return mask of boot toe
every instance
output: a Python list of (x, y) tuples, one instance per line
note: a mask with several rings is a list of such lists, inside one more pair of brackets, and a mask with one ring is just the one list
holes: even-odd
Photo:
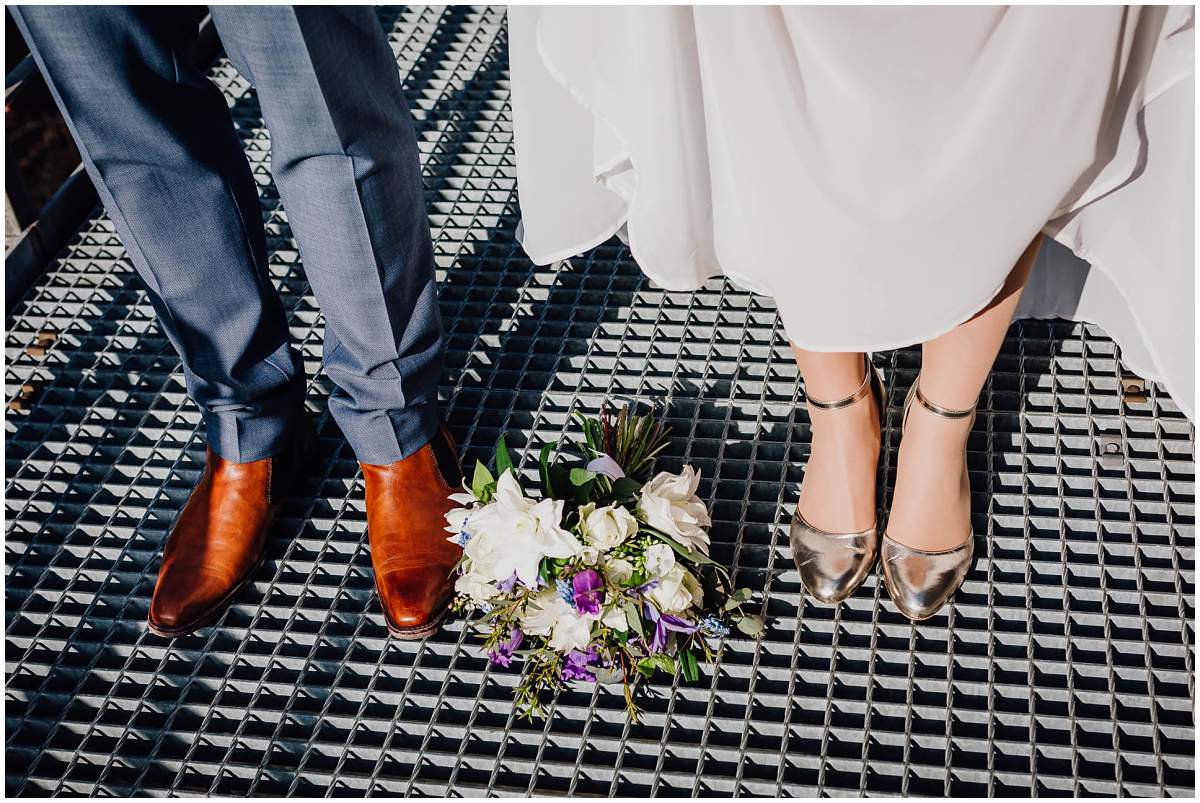
[(151, 627), (168, 635), (181, 635), (203, 625), (204, 621), (221, 603), (231, 590), (220, 578), (208, 572), (191, 572), (190, 577), (175, 577), (169, 574), (160, 578), (150, 605), (148, 620)]
[(441, 615), (450, 596), (452, 588), (450, 570), (442, 566), (421, 566), (415, 567), (394, 568), (377, 577), (377, 584), (382, 606), (389, 624), (396, 630), (417, 630), (430, 626)]

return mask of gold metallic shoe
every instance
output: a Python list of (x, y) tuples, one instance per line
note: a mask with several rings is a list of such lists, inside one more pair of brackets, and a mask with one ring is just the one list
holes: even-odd
[[(816, 528), (805, 519), (797, 507), (790, 529), (790, 546), (803, 586), (811, 596), (825, 603), (839, 603), (854, 593), (873, 567), (879, 548), (879, 532), (877, 524), (866, 530), (854, 533), (832, 533)], [(849, 406), (873, 394), (881, 419), (885, 391), (882, 375), (866, 356), (867, 371), (861, 386), (851, 396), (832, 402), (823, 402), (808, 397), (807, 404), (825, 410), (838, 410)]]
[[(973, 555), (973, 534), (969, 528), (965, 543), (947, 550), (929, 551), (906, 546), (893, 539), (885, 533), (881, 544), (881, 563), (885, 587), (898, 609), (906, 616), (915, 621), (925, 620), (935, 615), (954, 594), (966, 577)], [(904, 406), (902, 432), (914, 400), (929, 412), (948, 419), (974, 418), (975, 408), (952, 410), (931, 402), (919, 391), (919, 376), (910, 390)], [(968, 471), (964, 460), (964, 475)]]

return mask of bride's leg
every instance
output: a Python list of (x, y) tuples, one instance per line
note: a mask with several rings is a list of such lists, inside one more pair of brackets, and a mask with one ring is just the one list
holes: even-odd
[[(934, 415), (915, 403), (911, 409), (898, 454), (896, 485), (887, 527), (889, 537), (907, 546), (927, 550), (941, 550), (961, 545), (970, 531), (970, 489), (962, 469), (972, 417), (953, 420)], [(956, 410), (974, 406), (997, 355), (1041, 245), (1040, 233), (1029, 245), (1012, 270), (1003, 288), (985, 309), (955, 329), (923, 345), (920, 390), (931, 403)]]
[[(872, 527), (876, 519), (876, 469), (880, 447), (880, 424), (877, 407), (872, 398), (867, 398), (838, 410), (821, 410), (809, 404), (808, 411), (812, 425), (811, 453), (806, 466), (798, 507), (812, 526), (831, 532), (857, 532)], [(805, 393), (811, 398), (829, 401), (841, 399), (853, 394), (862, 384), (866, 370), (862, 352), (807, 352), (793, 345), (793, 350), (805, 384)]]

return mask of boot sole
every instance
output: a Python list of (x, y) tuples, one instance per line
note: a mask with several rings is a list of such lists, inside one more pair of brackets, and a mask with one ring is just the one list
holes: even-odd
[(399, 640), (419, 640), (435, 634), (440, 628), (450, 611), (449, 605), (450, 601), (449, 596), (435, 611), (427, 623), (412, 628), (402, 628), (394, 624), (385, 608), (384, 617), (390, 637)]

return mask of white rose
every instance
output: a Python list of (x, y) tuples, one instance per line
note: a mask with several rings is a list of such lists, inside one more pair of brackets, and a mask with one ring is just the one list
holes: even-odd
[(647, 549), (645, 555), (645, 567), (648, 580), (660, 579), (673, 569), (676, 562), (674, 549), (664, 544), (655, 544)]
[(564, 503), (560, 500), (546, 499), (536, 503), (524, 495), (512, 472), (505, 472), (498, 481), (496, 495), (491, 503), (475, 510), (470, 517), (470, 537), (463, 549), (472, 562), (474, 571), (497, 582), (503, 581), (515, 574), (526, 587), (535, 587), (540, 563), (544, 557), (563, 558), (576, 556), (583, 547), (575, 537), (560, 526)]
[(586, 650), (591, 642), (591, 626), (597, 617), (581, 615), (568, 605), (568, 610), (560, 615), (553, 628), (548, 644), (553, 649), (565, 652), (572, 650)]
[(457, 593), (468, 597), (477, 604), (485, 603), (497, 596), (500, 592), (491, 581), (474, 572), (468, 572), (459, 576), (455, 583), (455, 589)]
[(604, 625), (619, 632), (625, 632), (628, 628), (628, 620), (625, 612), (621, 607), (613, 606), (604, 614), (601, 620)]
[(684, 612), (694, 605), (699, 606), (703, 601), (703, 594), (698, 580), (680, 565), (674, 565), (672, 569), (659, 579), (658, 585), (648, 592), (647, 596), (662, 613), (676, 614)]
[(567, 651), (574, 649), (585, 650), (591, 642), (591, 626), (597, 617), (581, 615), (561, 597), (555, 588), (550, 587), (536, 594), (527, 604), (521, 619), (521, 628), (525, 633), (533, 635), (551, 635), (548, 644), (553, 649)]
[(611, 582), (616, 585), (623, 584), (631, 578), (634, 572), (634, 565), (625, 559), (617, 558), (609, 558), (604, 565), (604, 573)]
[(580, 508), (580, 532), (590, 544), (603, 551), (615, 548), (637, 532), (638, 523), (635, 517), (622, 506), (607, 506), (598, 508), (592, 503)]
[(581, 549), (579, 556), (584, 565), (593, 566), (599, 563), (601, 553), (600, 550), (593, 546), (585, 544)]
[(548, 635), (562, 616), (574, 612), (571, 607), (552, 586), (533, 596), (526, 605), (525, 609), (521, 618), (521, 629), (526, 633), (533, 635)]
[(685, 466), (681, 474), (675, 475), (665, 472), (660, 473), (643, 486), (638, 509), (643, 519), (647, 524), (687, 547), (707, 555), (709, 551), (709, 539), (707, 528), (711, 526), (711, 520), (703, 502), (696, 496), (700, 475), (689, 466)]

